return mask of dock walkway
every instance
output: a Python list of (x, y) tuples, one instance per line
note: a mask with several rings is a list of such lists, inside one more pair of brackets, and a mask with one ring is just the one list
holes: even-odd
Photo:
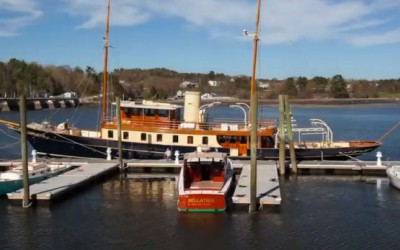
[[(281, 197), (278, 174), (277, 171), (277, 162), (273, 161), (265, 161), (257, 164), (257, 196), (261, 209), (263, 205), (280, 205), (281, 201)], [(232, 197), (233, 203), (238, 204), (250, 204), (250, 164), (243, 164), (241, 173), (234, 193)]]
[(381, 172), (385, 173), (388, 166), (395, 165), (399, 165), (400, 163), (399, 161), (382, 161), (381, 165), (374, 161), (303, 161), (297, 164), (298, 169), (303, 170), (341, 170), (361, 172)]
[[(39, 183), (30, 186), (30, 197), (32, 200), (49, 201), (55, 199), (77, 187), (118, 168), (118, 160), (106, 161), (103, 159), (46, 159), (50, 162), (67, 162), (74, 166), (80, 166), (75, 169), (45, 180)], [(260, 206), (267, 205), (277, 205), (281, 204), (281, 194), (278, 173), (278, 161), (257, 160), (257, 196)], [(299, 170), (307, 171), (318, 170), (326, 170), (330, 173), (334, 171), (346, 171), (351, 173), (362, 174), (376, 172), (385, 174), (386, 166), (395, 165), (400, 165), (400, 161), (382, 161), (380, 165), (375, 161), (303, 161), (298, 163)], [(135, 178), (155, 178), (155, 173), (158, 173), (157, 177), (177, 178), (176, 173), (181, 168), (182, 160), (177, 161), (173, 160), (140, 160), (137, 159), (125, 161), (126, 167), (135, 170), (142, 170), (144, 174), (134, 174)], [(240, 174), (235, 191), (232, 197), (233, 204), (250, 204), (250, 161), (234, 159), (233, 164), (236, 172)], [(10, 200), (23, 200), (23, 190), (21, 189), (7, 195)], [(14, 161), (0, 162), (0, 167), (7, 167), (17, 163), (18, 159)]]
[[(30, 186), (30, 199), (33, 200), (46, 201), (52, 200), (85, 183), (95, 178), (99, 177), (117, 169), (119, 163), (111, 162), (105, 163), (87, 163), (75, 169), (45, 180), (36, 184)], [(24, 195), (23, 188), (12, 193), (7, 194), (9, 200), (22, 200)]]

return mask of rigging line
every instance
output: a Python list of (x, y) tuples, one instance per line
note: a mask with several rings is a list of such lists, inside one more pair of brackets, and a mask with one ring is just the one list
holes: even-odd
[[(48, 133), (51, 133), (56, 135), (66, 140), (71, 142), (72, 144), (76, 144), (89, 149), (96, 152), (100, 153), (104, 155), (106, 155), (108, 154), (104, 152), (90, 147), (85, 145), (86, 144), (79, 143), (63, 136), (60, 134), (53, 132), (49, 131)], [(136, 150), (138, 149), (133, 150), (128, 148), (124, 148), (124, 151), (139, 152), (155, 153), (160, 154), (164, 154), (165, 152), (154, 151), (148, 150)], [(62, 142), (61, 140), (57, 140), (53, 139), (50, 138), (50, 140)], [(100, 146), (98, 147), (102, 147), (106, 148), (105, 146)], [(117, 149), (116, 147), (112, 147), (112, 148)]]
[[(61, 134), (49, 131), (48, 133), (50, 133), (58, 136), (64, 139), (73, 143), (74, 144), (76, 144), (91, 150), (102, 154), (106, 155), (106, 153), (95, 149), (87, 146), (85, 144), (79, 143), (63, 136)], [(55, 140), (50, 138), (50, 139), (55, 141), (59, 141), (60, 140)]]
[(46, 118), (45, 120), (50, 121), (51, 121), (51, 119), (61, 110), (61, 106), (59, 109), (58, 107), (55, 111), (55, 112), (50, 113)]
[(13, 139), (18, 140), (18, 143), (21, 139), (18, 137), (11, 136), (8, 132), (7, 132), (2, 129), (0, 129), (1, 132), (5, 135)]
[(107, 94), (107, 98), (108, 108), (107, 106), (108, 111), (108, 115), (112, 118), (114, 117), (114, 113), (112, 107), (112, 99), (115, 95), (113, 87), (112, 78), (112, 74), (111, 71), (108, 75), (108, 82), (107, 80), (108, 85), (109, 93), (112, 93), (112, 95)]
[(380, 142), (391, 133), (400, 126), (400, 120), (398, 123), (389, 130), (382, 136), (376, 141), (379, 142)]
[[(78, 113), (78, 115), (76, 119), (75, 123), (79, 123), (78, 122), (80, 119), (82, 115), (82, 113), (83, 112), (79, 113), (77, 111), (80, 107), (79, 108), (80, 104), (75, 107), (72, 117), (71, 118), (72, 122), (73, 120), (74, 114)], [(80, 84), (81, 86), (82, 82), (86, 82), (83, 87), (84, 87), (82, 91), (82, 96), (85, 96), (86, 94), (86, 92), (90, 82), (90, 80), (88, 81), (84, 81), (84, 79), (81, 79), (79, 86)]]
[(16, 141), (18, 142), (15, 142), (11, 144), (5, 145), (0, 147), (0, 149), (3, 149), (14, 146), (15, 145), (20, 143), (20, 141)]
[(96, 130), (99, 131), (101, 126), (100, 125), (100, 121), (101, 113), (100, 115), (101, 111), (101, 105), (100, 101), (98, 106), (97, 104), (97, 111), (96, 126)]

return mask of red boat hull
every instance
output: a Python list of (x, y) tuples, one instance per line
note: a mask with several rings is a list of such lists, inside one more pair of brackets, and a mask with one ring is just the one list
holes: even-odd
[(184, 194), (179, 196), (178, 201), (178, 211), (206, 212), (225, 211), (226, 207), (226, 196), (223, 194)]

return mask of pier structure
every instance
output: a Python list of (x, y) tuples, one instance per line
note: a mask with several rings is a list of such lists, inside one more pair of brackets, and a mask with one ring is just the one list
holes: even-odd
[[(99, 159), (46, 159), (50, 164), (63, 163), (67, 163), (77, 168), (30, 186), (30, 200), (37, 201), (51, 201), (58, 198), (83, 185), (89, 183), (98, 178), (114, 171), (118, 171), (119, 161), (115, 159), (111, 160)], [(298, 174), (309, 173), (316, 171), (330, 174), (335, 173), (345, 173), (361, 175), (373, 173), (377, 173), (385, 175), (387, 167), (393, 165), (400, 165), (400, 161), (381, 161), (305, 161), (298, 163)], [(273, 161), (259, 160), (257, 166), (257, 205), (261, 208), (267, 205), (281, 205), (281, 195), (278, 172), (279, 168), (279, 161)], [(176, 180), (177, 174), (180, 170), (182, 165), (182, 161), (178, 159), (166, 159), (160, 160), (138, 159), (123, 162), (127, 169), (132, 170), (130, 175), (137, 175), (136, 178), (153, 178), (162, 176)], [(234, 192), (232, 196), (232, 202), (236, 205), (249, 205), (250, 201), (250, 160), (233, 160), (233, 165), (238, 178)], [(19, 201), (23, 199), (23, 191), (22, 189), (7, 195), (10, 200)], [(0, 162), (0, 167), (4, 170), (9, 166), (16, 165), (20, 160)], [(290, 171), (290, 165), (288, 162), (287, 166)]]
[[(53, 109), (58, 108), (63, 108), (76, 107), (80, 105), (80, 102), (78, 98), (59, 98), (55, 97), (53, 98), (26, 98), (27, 111), (28, 110)], [(0, 112), (13, 111), (20, 111), (18, 98), (0, 98)]]
[[(259, 210), (263, 210), (262, 209), (264, 205), (281, 205), (281, 195), (278, 174), (277, 170), (278, 166), (277, 161), (270, 161), (257, 164), (256, 201)], [(249, 205), (251, 201), (250, 191), (250, 174), (251, 168), (249, 164), (242, 164), (242, 168), (234, 193), (232, 197), (232, 203), (239, 205)]]
[(317, 172), (332, 173), (339, 173), (364, 174), (386, 174), (387, 167), (400, 164), (400, 161), (387, 161), (383, 162), (379, 159), (376, 161), (303, 161), (297, 164), (298, 172), (305, 173)]

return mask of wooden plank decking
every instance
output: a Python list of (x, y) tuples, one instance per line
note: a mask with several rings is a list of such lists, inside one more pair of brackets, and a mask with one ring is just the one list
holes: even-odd
[[(45, 180), (39, 183), (30, 186), (30, 200), (50, 200), (54, 199), (67, 192), (92, 179), (117, 169), (119, 163), (111, 162), (105, 163), (87, 163), (77, 168), (54, 177)], [(9, 200), (23, 200), (23, 188), (12, 193), (7, 194)]]
[(392, 165), (396, 165), (400, 164), (400, 161), (382, 161), (381, 165), (378, 165), (376, 161), (303, 161), (297, 164), (298, 169), (315, 170), (338, 170), (361, 171), (372, 171), (385, 172), (387, 167)]
[[(257, 197), (259, 201), (260, 206), (267, 205), (279, 205), (281, 202), (281, 197), (278, 174), (277, 171), (277, 166), (275, 161), (268, 162), (264, 161), (263, 164), (257, 164)], [(234, 193), (232, 197), (233, 203), (238, 204), (250, 204), (250, 164), (244, 164)]]

